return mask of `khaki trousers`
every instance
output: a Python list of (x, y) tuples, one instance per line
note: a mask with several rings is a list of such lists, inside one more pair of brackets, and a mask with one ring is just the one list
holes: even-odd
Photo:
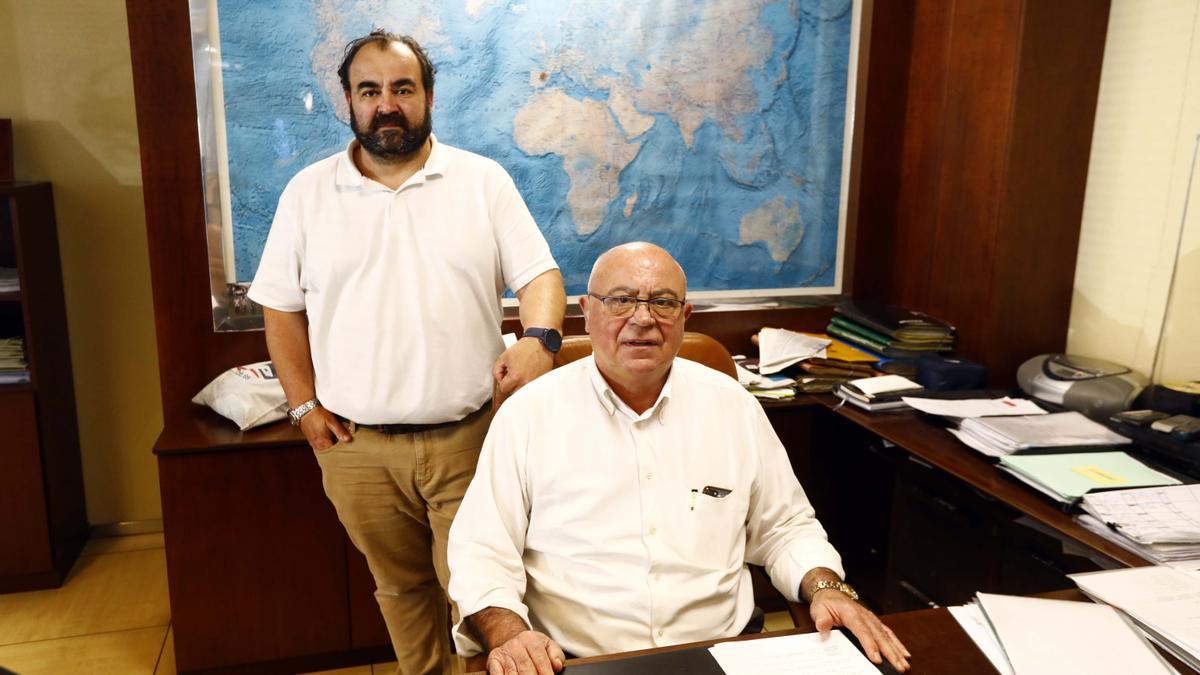
[(398, 673), (405, 675), (452, 673), (449, 626), (458, 620), (457, 607), (450, 607), (445, 590), (448, 586), (447, 543), (449, 529), (474, 472), (492, 414), (489, 405), (459, 423), (425, 432), (389, 435), (348, 425), (353, 440), (316, 453), (322, 471), (324, 489), (354, 545), (363, 553), (377, 585), (375, 594), (397, 656)]

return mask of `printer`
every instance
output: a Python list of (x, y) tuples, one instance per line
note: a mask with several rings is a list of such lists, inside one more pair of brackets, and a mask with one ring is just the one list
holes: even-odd
[(1027, 394), (1037, 399), (1078, 411), (1093, 419), (1102, 420), (1117, 412), (1129, 409), (1135, 399), (1149, 383), (1148, 379), (1121, 365), (1097, 359), (1063, 354), (1045, 354), (1028, 359), (1018, 369), (1017, 378), (1020, 388)]

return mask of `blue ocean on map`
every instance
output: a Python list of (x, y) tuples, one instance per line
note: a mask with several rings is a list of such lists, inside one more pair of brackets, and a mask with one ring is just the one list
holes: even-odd
[(609, 0), (414, 0), (222, 0), (217, 4), (237, 281), (249, 282), (254, 276), (280, 193), (291, 177), (306, 165), (343, 150), (352, 136), (337, 70), (345, 43), (378, 27), (411, 35), (424, 45), (438, 69), (433, 112), (434, 132), (439, 141), (494, 158), (510, 172), (563, 270), (569, 294), (583, 293), (592, 261), (611, 245), (632, 240), (655, 241), (683, 263), (691, 290), (831, 288), (837, 283), (839, 215), (852, 0)]

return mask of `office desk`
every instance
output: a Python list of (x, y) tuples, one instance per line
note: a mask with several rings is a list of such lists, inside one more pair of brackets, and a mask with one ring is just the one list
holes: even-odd
[(793, 468), (842, 559), (848, 575), (868, 605), (883, 615), (966, 602), (978, 590), (1024, 596), (1071, 587), (1066, 574), (1122, 566), (1144, 566), (1150, 562), (1086, 530), (1044, 496), (999, 472), (995, 464), (912, 411), (868, 413), (828, 395), (803, 395), (790, 402), (764, 402), (764, 407), (791, 458)]
[[(947, 610), (938, 608), (915, 611), (884, 616), (880, 619), (892, 629), (913, 655), (910, 661), (913, 673), (939, 675), (985, 674), (997, 672)], [(703, 649), (719, 642), (758, 639), (808, 632), (799, 628), (721, 640), (700, 642), (674, 646), (569, 660), (565, 672), (569, 674), (578, 670), (581, 675), (587, 675), (588, 669), (576, 668), (583, 665), (618, 662), (622, 668), (606, 672), (643, 672), (632, 668), (641, 664), (632, 660), (641, 657), (662, 655), (685, 650)], [(666, 675), (673, 673), (670, 660), (658, 658), (645, 664), (655, 669), (645, 671)], [(482, 672), (486, 666), (486, 658), (480, 656), (467, 660), (467, 672)], [(690, 671), (702, 675), (706, 671)], [(717, 667), (713, 673), (722, 672)]]
[(821, 403), (845, 419), (901, 448), (915, 457), (946, 472), (977, 490), (1013, 508), (1087, 547), (1125, 566), (1145, 566), (1152, 563), (1080, 526), (1071, 515), (1064, 513), (1046, 497), (1026, 485), (1007, 478), (996, 469), (996, 464), (954, 438), (948, 431), (922, 419), (913, 411), (871, 413), (848, 405), (837, 407), (840, 400), (832, 396), (821, 396)]
[[(892, 629), (912, 654), (910, 662), (913, 675), (958, 675), (966, 673), (981, 675), (998, 672), (945, 608), (934, 608), (881, 616), (880, 620)], [(671, 662), (663, 657), (674, 652), (705, 649), (719, 642), (750, 640), (811, 632), (805, 629), (793, 629), (739, 637), (569, 660), (567, 673), (571, 673), (570, 666), (611, 663), (621, 664), (621, 670), (612, 672), (648, 673), (667, 675), (676, 671), (670, 670)], [(1072, 589), (1046, 593), (1037, 596), (1049, 599), (1091, 602), (1082, 592)], [(1157, 645), (1156, 650), (1180, 673), (1196, 672)], [(467, 660), (467, 673), (483, 673), (486, 666), (486, 656), (480, 655)], [(643, 664), (654, 667), (643, 671), (632, 669)], [(653, 660), (633, 661), (644, 656), (657, 657)], [(576, 668), (580, 675), (589, 675), (588, 670)]]
[[(373, 597), (373, 583), (362, 556), (350, 545), (321, 487), (319, 470), (301, 434), (284, 422), (243, 433), (211, 411), (195, 406), (186, 418), (171, 422), (154, 447), (158, 460), (177, 663), (181, 672), (201, 672), (239, 666), (249, 671), (314, 670), (386, 660), (391, 649)], [(800, 396), (794, 401), (764, 405), (792, 459), (794, 468), (843, 558), (852, 580), (874, 608), (886, 614), (963, 602), (977, 590), (1025, 595), (1067, 587), (1063, 572), (1086, 571), (1055, 560), (1056, 542), (1037, 541), (994, 513), (1024, 514), (1116, 565), (1146, 565), (1143, 560), (1082, 529), (1036, 492), (1001, 477), (991, 463), (912, 413), (866, 413), (837, 405), (832, 396)], [(923, 473), (942, 474), (961, 494), (936, 496), (930, 503), (958, 510), (937, 515), (937, 525), (914, 510), (911, 485), (925, 491)], [(980, 495), (992, 501), (982, 515), (962, 506)], [(882, 437), (896, 447), (865, 448)], [(979, 543), (962, 545), (974, 535)]]

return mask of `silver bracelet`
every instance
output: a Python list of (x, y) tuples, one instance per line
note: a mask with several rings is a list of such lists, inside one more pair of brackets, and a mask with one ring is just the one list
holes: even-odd
[(288, 411), (288, 415), (290, 419), (291, 424), (298, 427), (303, 416), (315, 409), (319, 405), (319, 401), (315, 398), (313, 398)]

